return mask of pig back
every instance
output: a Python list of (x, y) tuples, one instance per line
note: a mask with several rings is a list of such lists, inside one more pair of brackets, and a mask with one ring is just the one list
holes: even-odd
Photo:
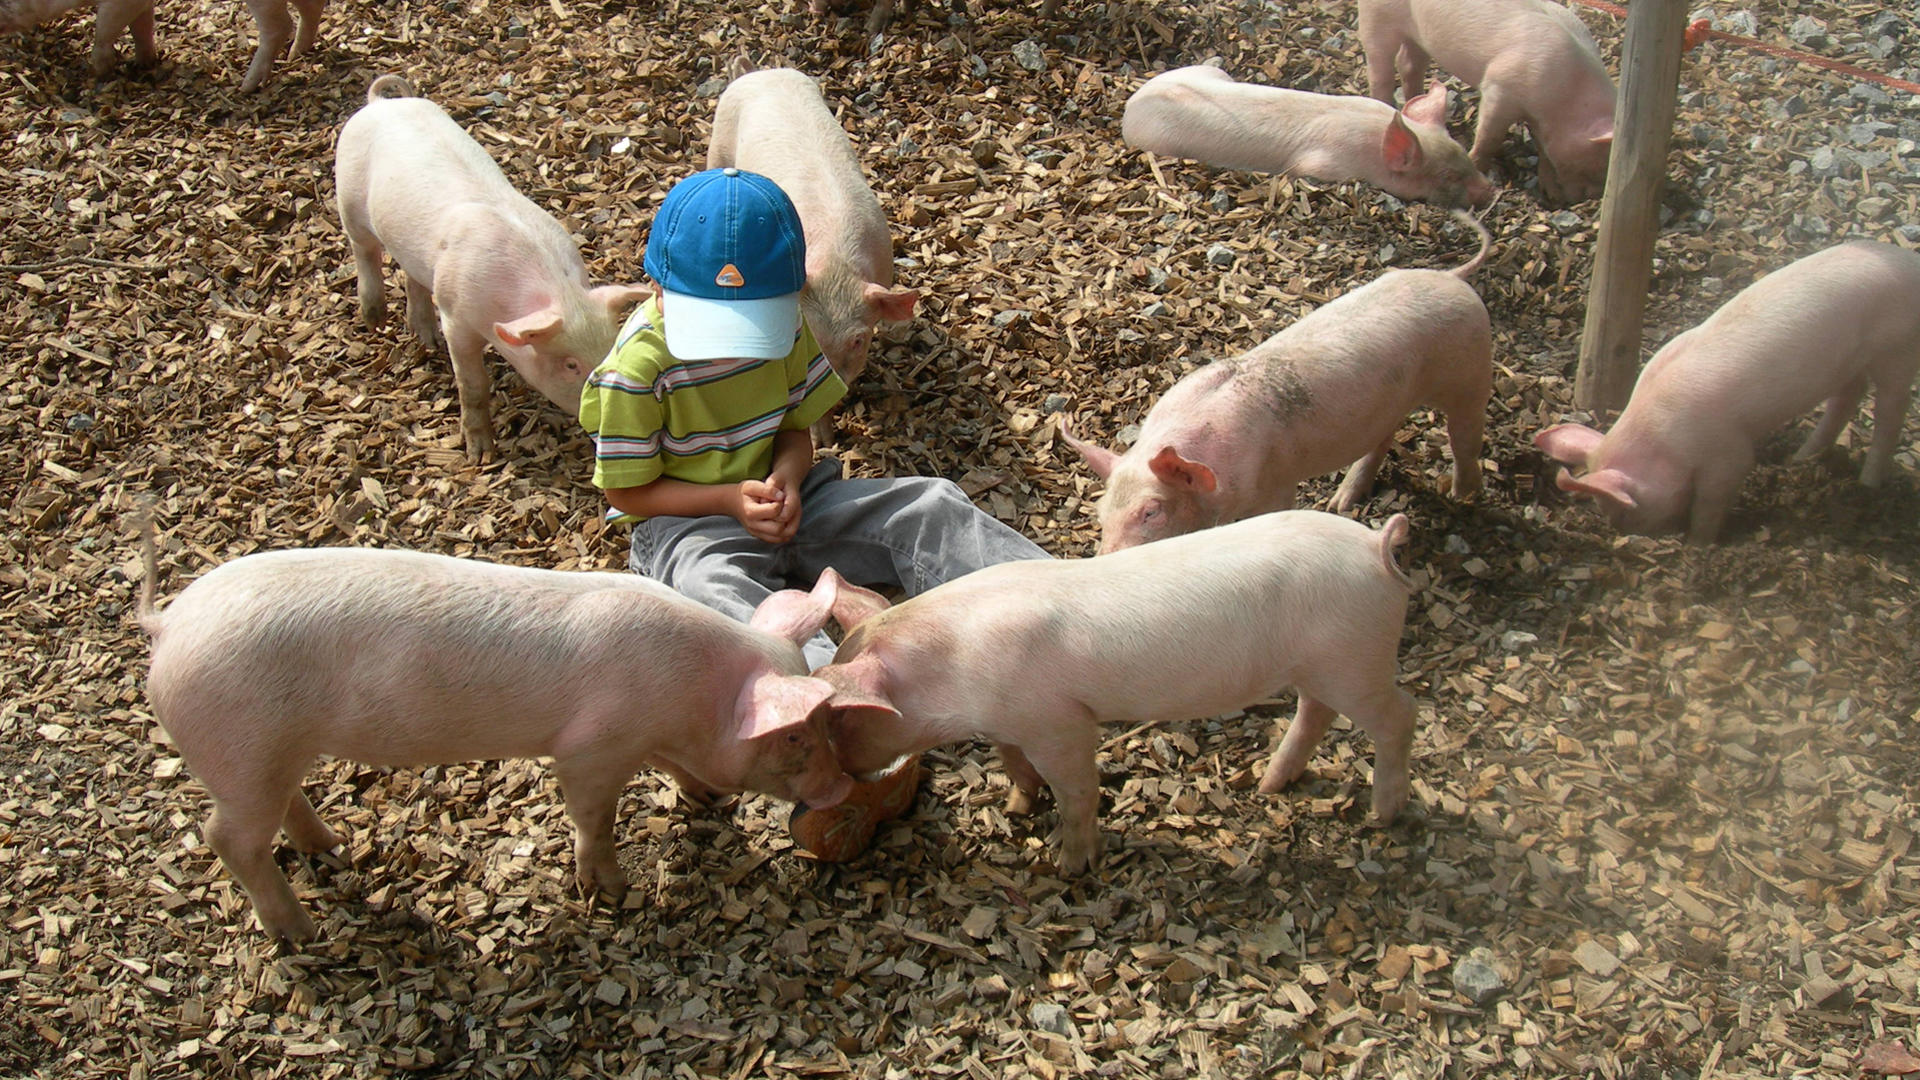
[(751, 635), (737, 625), (656, 583), (631, 575), (545, 571), (411, 552), (368, 549), (320, 549), (256, 554), (220, 566), (187, 588), (157, 619), (149, 690), (162, 723), (184, 744), (242, 716), (256, 738), (270, 738), (296, 752), (337, 754), (374, 764), (411, 764), (542, 754), (569, 719), (622, 704), (632, 713), (672, 715), (703, 707), (722, 671), (750, 666), (775, 650), (751, 657), (740, 650)]

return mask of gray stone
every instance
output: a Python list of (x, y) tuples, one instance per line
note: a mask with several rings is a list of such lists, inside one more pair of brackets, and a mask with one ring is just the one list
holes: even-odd
[(1209, 246), (1205, 255), (1206, 261), (1211, 265), (1216, 267), (1225, 268), (1233, 266), (1237, 260), (1237, 254), (1230, 246), (1220, 243), (1216, 243)]
[(1877, 170), (1891, 162), (1891, 155), (1885, 151), (1877, 150), (1861, 150), (1850, 148), (1843, 148), (1837, 152), (1842, 162), (1863, 171)]
[(1028, 160), (1048, 169), (1057, 168), (1064, 159), (1064, 153), (1048, 146), (1035, 151), (1028, 155)]
[(1563, 235), (1569, 234), (1586, 226), (1586, 219), (1581, 215), (1573, 211), (1563, 209), (1555, 212), (1549, 216), (1549, 223), (1559, 232)]
[(1880, 197), (1861, 198), (1855, 205), (1856, 216), (1869, 220), (1877, 220), (1887, 215), (1893, 204), (1891, 199)]
[(1381, 246), (1376, 255), (1377, 261), (1382, 265), (1390, 265), (1397, 254), (1397, 248), (1393, 245), (1390, 244)]
[(1164, 301), (1155, 301), (1142, 310), (1141, 315), (1146, 318), (1155, 319), (1164, 317), (1172, 313), (1170, 308)]
[(1064, 395), (1058, 394), (1048, 394), (1043, 403), (1043, 413), (1051, 414), (1064, 411), (1071, 403), (1071, 399)]
[(1140, 426), (1136, 424), (1130, 424), (1123, 427), (1116, 433), (1115, 438), (1117, 444), (1123, 447), (1131, 446), (1137, 441), (1140, 435)]
[(1456, 534), (1448, 534), (1444, 540), (1443, 549), (1447, 554), (1470, 555), (1472, 550), (1468, 542)]
[(1518, 652), (1522, 646), (1534, 644), (1539, 640), (1538, 635), (1524, 631), (1507, 631), (1502, 634), (1500, 639), (1501, 647), (1504, 652), (1513, 653)]
[(1831, 231), (1829, 224), (1822, 218), (1816, 215), (1808, 215), (1794, 214), (1791, 220), (1791, 226), (1814, 238), (1823, 238), (1829, 235)]
[(1792, 118), (1806, 113), (1809, 107), (1804, 98), (1798, 94), (1793, 94), (1781, 103), (1782, 109), (1787, 117)]
[(1884, 60), (1891, 56), (1899, 46), (1897, 41), (1890, 36), (1882, 36), (1868, 44), (1866, 48), (1869, 55), (1878, 60)]
[(724, 90), (728, 84), (729, 80), (725, 75), (717, 75), (700, 83), (696, 89), (696, 96), (703, 99), (708, 98), (717, 98)]
[(1823, 147), (1814, 151), (1807, 160), (1808, 164), (1815, 176), (1823, 178), (1835, 175), (1838, 170), (1838, 159), (1836, 151), (1830, 147)]
[(86, 431), (92, 428), (95, 423), (94, 418), (87, 413), (79, 412), (68, 417), (65, 425), (68, 431), (77, 433)]
[(1848, 96), (1854, 100), (1868, 104), (1882, 106), (1890, 104), (1893, 99), (1888, 93), (1879, 87), (1864, 83), (1855, 83), (1848, 89)]
[(1920, 243), (1920, 224), (1909, 224), (1900, 225), (1896, 231), (1904, 240), (1914, 243)]
[(1702, 295), (1709, 297), (1717, 297), (1725, 293), (1726, 285), (1724, 279), (1712, 276), (1700, 278), (1694, 289)]
[(1787, 33), (1790, 39), (1806, 48), (1822, 48), (1829, 44), (1830, 40), (1825, 23), (1810, 16), (1802, 15), (1788, 29)]
[(1146, 289), (1151, 292), (1157, 292), (1165, 288), (1170, 276), (1166, 270), (1156, 267), (1149, 267), (1147, 271)]
[(1869, 145), (1884, 136), (1896, 131), (1895, 126), (1885, 121), (1871, 120), (1849, 125), (1847, 131), (1847, 140), (1857, 146)]
[(1055, 1002), (1035, 1002), (1029, 1012), (1030, 1020), (1037, 1029), (1069, 1038), (1074, 1036), (1074, 1027), (1067, 1009)]
[(1036, 73), (1046, 70), (1047, 64), (1042, 47), (1036, 42), (1030, 39), (1022, 41), (1012, 47), (1012, 54), (1016, 62), (1028, 70)]
[(1209, 200), (1209, 204), (1216, 213), (1225, 213), (1234, 209), (1237, 205), (1237, 200), (1231, 195), (1223, 191), (1214, 194)]
[(1466, 957), (1455, 962), (1452, 972), (1452, 980), (1455, 991), (1477, 1006), (1485, 1006), (1506, 990), (1506, 985), (1493, 963), (1493, 953), (1483, 946), (1474, 948)]
[(1370, 859), (1362, 859), (1356, 865), (1356, 870), (1364, 876), (1378, 877), (1385, 874), (1386, 868), (1376, 860)]
[(1030, 312), (1018, 309), (1011, 309), (996, 313), (992, 318), (992, 322), (996, 327), (1004, 329), (1018, 322), (1025, 322), (1031, 319)]
[(1746, 10), (1740, 10), (1726, 14), (1716, 28), (1728, 33), (1751, 37), (1758, 33), (1759, 28), (1757, 19), (1753, 12)]

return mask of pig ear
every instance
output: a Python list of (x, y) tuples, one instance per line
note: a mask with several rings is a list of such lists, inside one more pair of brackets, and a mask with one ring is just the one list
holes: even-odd
[(1444, 127), (1446, 123), (1449, 97), (1445, 83), (1435, 80), (1426, 93), (1407, 101), (1401, 111), (1412, 122)]
[(1201, 463), (1184, 458), (1171, 446), (1162, 448), (1150, 461), (1149, 465), (1155, 475), (1165, 483), (1189, 488), (1200, 493), (1213, 493), (1217, 487), (1217, 477), (1211, 468)]
[(1561, 469), (1556, 478), (1556, 485), (1562, 490), (1592, 496), (1615, 504), (1625, 509), (1637, 507), (1627, 475), (1616, 469), (1605, 469), (1596, 471), (1576, 479), (1565, 469)]
[(865, 287), (865, 300), (871, 311), (877, 314), (880, 321), (891, 322), (904, 322), (910, 320), (919, 295), (917, 291), (904, 289), (891, 290), (870, 281)]
[(791, 641), (797, 645), (804, 643), (823, 628), (831, 615), (840, 578), (830, 573), (823, 574), (810, 593), (792, 589), (778, 591), (765, 598), (755, 610), (749, 621), (750, 626)]
[(1069, 446), (1080, 453), (1094, 473), (1103, 480), (1110, 479), (1118, 457), (1113, 451), (1079, 439), (1073, 434), (1069, 422), (1063, 418), (1059, 428), (1059, 434)]
[(1389, 171), (1399, 173), (1409, 172), (1418, 168), (1424, 159), (1424, 151), (1400, 112), (1395, 112), (1384, 133), (1382, 143), (1382, 153)]
[(863, 622), (891, 606), (887, 599), (874, 591), (847, 582), (835, 571), (829, 568), (823, 571), (816, 586), (816, 593), (831, 580), (833, 593), (830, 603), (832, 616), (845, 630), (852, 630)]
[(883, 695), (862, 687), (843, 687), (836, 687), (828, 704), (837, 712), (852, 709), (872, 710), (882, 714), (882, 718), (897, 719), (902, 715), (898, 709)]
[(1566, 423), (1553, 426), (1538, 432), (1533, 439), (1534, 446), (1561, 463), (1578, 467), (1584, 466), (1604, 437), (1599, 431), (1585, 425), (1574, 423)]
[(816, 709), (834, 696), (834, 688), (823, 680), (811, 677), (764, 674), (744, 686), (736, 703), (737, 737), (742, 740), (750, 740), (807, 723)]
[(650, 296), (652, 290), (647, 286), (627, 285), (609, 285), (597, 287), (589, 291), (589, 296), (596, 302), (604, 306), (609, 313), (616, 316), (629, 306), (640, 303)]
[(509, 322), (495, 323), (492, 329), (502, 342), (514, 347), (536, 346), (540, 341), (556, 334), (562, 326), (562, 315), (558, 307), (551, 307)]

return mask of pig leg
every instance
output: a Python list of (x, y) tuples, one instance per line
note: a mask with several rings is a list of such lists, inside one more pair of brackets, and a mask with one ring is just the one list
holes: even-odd
[(866, 32), (870, 35), (882, 33), (890, 26), (894, 16), (894, 0), (875, 0), (866, 25)]
[(368, 328), (374, 328), (385, 315), (386, 306), (382, 270), (383, 249), (377, 237), (365, 226), (342, 200), (339, 208), (355, 266), (358, 304), (361, 322)]
[(136, 62), (141, 65), (153, 65), (160, 57), (155, 34), (156, 26), (152, 6), (147, 6), (130, 22), (130, 31), (134, 39)]
[(1396, 78), (1395, 59), (1398, 48), (1392, 29), (1375, 26), (1370, 4), (1362, 3), (1359, 8), (1358, 33), (1363, 44), (1368, 78), (1369, 96), (1388, 104), (1393, 104)]
[(1474, 405), (1445, 411), (1449, 442), (1453, 458), (1453, 468), (1451, 478), (1451, 495), (1457, 499), (1465, 499), (1476, 495), (1482, 490), (1484, 481), (1479, 457), (1483, 446), (1485, 418), (1485, 399)]
[[(1490, 74), (1487, 81), (1483, 82), (1478, 121), (1470, 157), (1477, 168), (1485, 173), (1504, 144), (1508, 130), (1522, 117), (1521, 103), (1501, 92)], [(1545, 162), (1545, 156), (1543, 151), (1540, 158)]]
[[(456, 380), (461, 413), (461, 423), (467, 459), (474, 462), (489, 460), (494, 448), (493, 428), (490, 413), (490, 379), (485, 366), (486, 338), (453, 324), (442, 315), (441, 328), (446, 338)], [(413, 310), (413, 280), (409, 278), (410, 316)]]
[(308, 51), (316, 38), (325, 0), (291, 0), (299, 15), (299, 27), (290, 52), (290, 57), (299, 57)]
[[(105, 77), (117, 64), (119, 59), (115, 45), (119, 36), (144, 17), (147, 24), (146, 38), (150, 46), (152, 38), (152, 7), (143, 10), (138, 5), (138, 0), (108, 0), (99, 4), (96, 10), (96, 22), (91, 60), (92, 68), (97, 77)], [(151, 62), (153, 56), (144, 54), (136, 34), (136, 52), (142, 54), (141, 63)]]
[(1826, 401), (1824, 413), (1815, 429), (1794, 455), (1792, 460), (1802, 462), (1814, 459), (1834, 443), (1855, 414), (1867, 388), (1865, 376), (1843, 387)]
[(1350, 678), (1341, 680), (1345, 685), (1363, 685), (1372, 688), (1353, 694), (1343, 686), (1325, 688), (1334, 692), (1323, 695), (1325, 716), (1316, 716), (1322, 734), (1334, 713), (1348, 715), (1375, 743), (1372, 809), (1374, 822), (1385, 825), (1393, 820), (1408, 798), (1410, 758), (1415, 710), (1413, 699), (1395, 685), (1392, 672), (1395, 666), (1390, 655), (1382, 662), (1365, 666), (1377, 674), (1373, 680), (1362, 682)]
[[(1397, 52), (1397, 72), (1402, 86), (1404, 101), (1410, 102), (1423, 93), (1425, 76), (1430, 64), (1430, 55), (1415, 42), (1407, 40)], [(1386, 103), (1393, 103), (1390, 92)]]
[(436, 339), (435, 329), (438, 321), (430, 285), (424, 281), (418, 280), (411, 274), (405, 275), (407, 306), (406, 317), (409, 328), (427, 345), (431, 346)]
[(344, 840), (322, 820), (305, 793), (296, 789), (282, 821), (282, 828), (291, 846), (302, 852), (317, 853), (330, 850), (340, 845)]
[(1025, 816), (1032, 813), (1043, 781), (1041, 775), (1018, 747), (1005, 743), (994, 743), (1011, 783), (1011, 788), (1005, 810), (1008, 815)]
[(1048, 733), (1046, 745), (1021, 748), (1031, 764), (1052, 790), (1059, 812), (1057, 867), (1065, 875), (1078, 875), (1097, 862), (1101, 847), (1098, 823), (1099, 781), (1097, 762), (1098, 729), (1094, 718), (1083, 710), (1080, 716), (1067, 718)]
[(268, 75), (277, 58), (285, 48), (295, 31), (293, 19), (287, 9), (287, 0), (247, 0), (247, 5), (255, 21), (259, 41), (241, 86), (242, 92), (250, 92), (258, 88)]
[(250, 791), (228, 797), (215, 796), (215, 808), (207, 823), (205, 839), (247, 893), (263, 928), (270, 934), (293, 941), (311, 940), (316, 931), (313, 921), (296, 899), (289, 883), (272, 856), (272, 841), (287, 813), (297, 775), (291, 780), (277, 776), (252, 779)]
[(710, 807), (724, 797), (722, 793), (699, 781), (673, 763), (663, 758), (652, 758), (649, 762), (652, 766), (668, 775), (675, 783), (681, 796), (689, 802), (700, 807)]
[(1040, 19), (1053, 19), (1056, 15), (1060, 4), (1060, 0), (1044, 0), (1038, 13)]
[(583, 895), (590, 898), (598, 889), (617, 902), (623, 898), (629, 884), (618, 862), (613, 827), (619, 794), (636, 769), (612, 767), (603, 754), (586, 754), (555, 760), (554, 766), (562, 790), (566, 811), (576, 826), (576, 877)]
[(1268, 769), (1259, 786), (1261, 793), (1275, 794), (1296, 781), (1304, 772), (1313, 752), (1338, 714), (1326, 705), (1302, 693), (1299, 698), (1295, 715), (1272, 757)]
[(1722, 457), (1703, 463), (1693, 476), (1693, 493), (1687, 538), (1689, 543), (1700, 545), (1713, 543), (1718, 535), (1743, 479), (1754, 463), (1752, 447), (1725, 446), (1721, 450)]
[(1392, 442), (1391, 435), (1369, 454), (1355, 462), (1349, 469), (1333, 501), (1331, 508), (1335, 513), (1348, 513), (1363, 503), (1372, 488), (1378, 472), (1384, 462)]
[(1909, 406), (1911, 377), (1903, 382), (1881, 381), (1875, 386), (1874, 432), (1861, 473), (1861, 484), (1870, 487), (1880, 487), (1885, 481), (1891, 466), (1892, 456), (1900, 444), (1905, 417)]

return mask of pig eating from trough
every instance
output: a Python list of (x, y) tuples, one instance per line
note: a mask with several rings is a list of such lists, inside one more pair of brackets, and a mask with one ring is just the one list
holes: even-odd
[(1298, 709), (1259, 786), (1271, 794), (1298, 778), (1335, 715), (1345, 713), (1376, 742), (1372, 811), (1384, 823), (1406, 802), (1415, 705), (1396, 684), (1397, 653), (1410, 583), (1394, 562), (1393, 549), (1407, 537), (1407, 519), (1397, 514), (1377, 532), (1348, 519), (1313, 511), (1286, 511), (1093, 559), (1014, 562), (983, 568), (891, 607), (876, 594), (837, 581), (831, 611), (848, 632), (832, 663), (814, 673), (835, 687), (831, 728), (836, 752), (850, 773), (868, 774), (907, 754), (979, 735), (996, 743), (1013, 784), (1009, 813), (1028, 813), (1043, 781), (1052, 789), (1061, 810), (1057, 866), (1071, 875), (1099, 857), (1097, 752), (1100, 726), (1205, 717), (1249, 705), (1288, 685), (1299, 690)]
[(361, 321), (371, 327), (386, 311), (380, 260), (390, 253), (406, 274), (408, 326), (430, 346), (436, 323), (446, 340), (458, 386), (463, 437), (467, 456), (476, 461), (490, 457), (494, 444), (485, 353), (490, 344), (539, 392), (576, 417), (585, 381), (613, 345), (622, 309), (648, 295), (640, 286), (592, 286), (574, 240), (559, 223), (514, 188), (491, 158), (437, 104), (417, 96), (400, 76), (383, 75), (369, 85), (368, 103), (349, 119), (338, 138), (335, 167), (338, 209), (354, 255)]
[(1480, 231), (1482, 248), (1472, 261), (1451, 271), (1395, 270), (1321, 307), (1247, 353), (1199, 368), (1176, 383), (1150, 409), (1131, 448), (1121, 454), (1079, 439), (1063, 424), (1061, 435), (1108, 485), (1097, 506), (1103, 554), (1294, 505), (1298, 482), (1352, 463), (1331, 507), (1342, 513), (1363, 502), (1408, 411), (1424, 404), (1444, 411), (1454, 460), (1453, 496), (1466, 498), (1481, 489), (1480, 453), (1492, 376), (1491, 335), (1486, 307), (1464, 279), (1486, 257), (1490, 237), (1463, 211), (1457, 215)]
[(655, 764), (698, 791), (760, 790), (820, 807), (835, 804), (853, 784), (832, 756), (826, 722), (831, 685), (809, 676), (794, 631), (796, 603), (831, 604), (832, 581), (807, 594), (776, 592), (756, 611), (751, 625), (740, 624), (644, 577), (619, 573), (557, 572), (398, 550), (327, 548), (253, 554), (225, 563), (192, 583), (161, 613), (152, 606), (155, 562), (149, 528), (140, 620), (154, 641), (148, 688), (156, 717), (214, 801), (205, 839), (249, 894), (264, 930), (289, 940), (311, 939), (316, 928), (273, 859), (271, 845), (278, 830), (300, 851), (321, 851), (341, 843), (300, 790), (300, 780), (321, 754), (377, 765), (414, 766), (500, 758), (551, 756), (576, 833), (576, 875), (581, 888), (620, 897), (627, 886), (614, 847), (613, 820), (620, 791), (640, 768)]
[(1535, 435), (1535, 446), (1582, 475), (1560, 469), (1558, 487), (1595, 498), (1618, 530), (1653, 534), (1684, 526), (1690, 543), (1709, 544), (1716, 539), (1742, 480), (1754, 464), (1757, 442), (1824, 400), (1826, 411), (1794, 458), (1807, 461), (1828, 448), (1852, 419), (1870, 383), (1875, 394), (1873, 434), (1859, 478), (1869, 488), (1884, 484), (1900, 439), (1920, 356), (1920, 255), (1885, 243), (1857, 242), (1832, 247), (1789, 264), (1745, 288), (1699, 325), (1668, 341), (1643, 368), (1622, 416), (1606, 434), (1575, 422), (1550, 427)]
[(1410, 95), (1403, 111), (1361, 96), (1322, 94), (1236, 82), (1218, 67), (1203, 65), (1175, 69), (1148, 80), (1127, 100), (1121, 133), (1128, 144), (1150, 152), (1202, 161), (1216, 167), (1305, 176), (1328, 181), (1363, 180), (1402, 199), (1427, 201), (1450, 207), (1490, 204), (1494, 188), (1446, 131), (1447, 90), (1437, 82), (1425, 96)]

